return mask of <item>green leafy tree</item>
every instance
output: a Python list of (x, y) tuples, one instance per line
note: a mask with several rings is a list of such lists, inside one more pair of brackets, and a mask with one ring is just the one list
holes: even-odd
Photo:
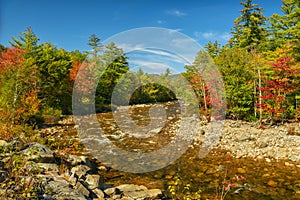
[(7, 120), (11, 121), (11, 125), (28, 122), (35, 116), (39, 110), (39, 100), (37, 99), (36, 86), (36, 76), (34, 66), (28, 66), (23, 58), (25, 51), (19, 48), (13, 47), (14, 48), (9, 48), (5, 51), (1, 53), (0, 60), (0, 114), (6, 114), (0, 118), (5, 121), (8, 122)]
[(35, 35), (29, 27), (26, 32), (21, 33), (18, 38), (11, 38), (14, 40), (10, 42), (13, 46), (25, 50), (23, 57), (26, 64), (27, 68), (32, 70), (36, 75), (35, 79), (36, 83), (36, 88), (34, 89), (38, 92), (38, 97), (41, 101), (42, 109), (52, 108), (60, 110), (69, 114), (71, 105), (71, 96), (69, 78), (69, 71), (72, 67), (72, 59), (76, 58), (75, 53), (71, 54), (63, 49), (57, 49), (55, 46), (48, 42), (49, 43), (38, 44), (39, 39), (36, 34)]
[(250, 61), (251, 55), (247, 50), (243, 49), (232, 48), (228, 50), (221, 53), (220, 56), (215, 59), (217, 65), (222, 74), (226, 92), (227, 106), (227, 112), (230, 117), (237, 119), (245, 119), (250, 116), (254, 114), (254, 97), (253, 93), (254, 83), (254, 76), (252, 68), (249, 61)]
[(263, 14), (263, 9), (256, 4), (252, 3), (252, 0), (244, 0), (240, 2), (243, 7), (244, 8), (240, 11), (242, 15), (235, 19), (232, 33), (233, 37), (229, 41), (231, 45), (236, 47), (243, 48), (249, 50), (258, 48), (260, 44), (263, 44), (266, 40), (267, 36), (266, 25), (266, 18)]
[(72, 67), (72, 56), (68, 52), (63, 49), (58, 49), (50, 43), (43, 43), (36, 57), (36, 62), (38, 73), (39, 78), (38, 87), (40, 88), (39, 97), (42, 101), (42, 105), (45, 107), (50, 107), (61, 110), (66, 113), (70, 113), (70, 109), (71, 97), (70, 88), (68, 83), (69, 79), (69, 74)]
[(273, 123), (276, 116), (280, 115), (281, 121), (282, 119), (282, 123), (286, 117), (288, 104), (288, 95), (292, 94), (297, 88), (297, 84), (294, 77), (299, 76), (300, 70), (299, 66), (295, 65), (292, 65), (293, 61), (293, 58), (285, 56), (279, 58), (274, 62), (270, 64), (273, 68), (274, 72), (273, 76), (269, 77), (269, 79), (265, 81), (265, 85), (262, 87), (263, 95), (262, 97), (265, 101), (261, 104), (258, 105), (267, 112), (271, 114), (271, 122)]

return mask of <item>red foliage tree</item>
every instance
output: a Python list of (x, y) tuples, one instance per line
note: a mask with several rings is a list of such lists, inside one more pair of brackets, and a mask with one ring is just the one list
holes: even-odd
[(271, 63), (274, 73), (270, 78), (270, 79), (265, 82), (265, 86), (262, 87), (263, 96), (261, 97), (265, 102), (261, 104), (257, 104), (258, 107), (264, 110), (271, 115), (273, 122), (275, 115), (281, 114), (283, 119), (284, 114), (285, 110), (284, 109), (286, 102), (286, 95), (296, 90), (296, 86), (294, 83), (295, 78), (299, 73), (300, 71), (296, 69), (295, 71), (292, 66), (293, 58), (286, 56), (282, 57), (278, 58), (275, 62)]

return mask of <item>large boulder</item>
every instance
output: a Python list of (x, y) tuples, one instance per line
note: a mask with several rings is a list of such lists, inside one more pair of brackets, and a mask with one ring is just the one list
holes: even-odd
[(55, 180), (48, 182), (45, 186), (45, 191), (47, 191), (49, 192), (43, 195), (44, 199), (49, 200), (58, 200), (71, 199), (82, 200), (86, 200), (86, 197), (76, 189), (71, 188), (68, 182), (64, 180)]

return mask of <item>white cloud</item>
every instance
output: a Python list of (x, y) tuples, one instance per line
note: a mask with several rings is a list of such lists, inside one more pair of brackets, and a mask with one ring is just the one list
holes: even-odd
[(231, 34), (227, 32), (223, 33), (220, 37), (222, 39), (226, 41), (227, 41), (231, 38)]
[(217, 35), (215, 33), (209, 32), (205, 32), (207, 33), (203, 33), (202, 36), (206, 39), (210, 39), (215, 37)]
[(161, 20), (157, 20), (157, 24), (165, 24), (166, 22), (167, 21)]
[(176, 9), (171, 9), (173, 10), (168, 10), (167, 9), (166, 14), (172, 15), (178, 17), (184, 16), (187, 14), (183, 12)]
[(230, 33), (226, 32), (222, 33), (212, 31), (208, 32), (200, 32), (196, 31), (195, 33), (194, 31), (194, 37), (195, 35), (196, 39), (200, 39), (213, 40), (223, 41), (227, 41), (229, 40), (231, 36)]
[(165, 72), (168, 67), (170, 69), (172, 73), (179, 73), (173, 67), (164, 63), (159, 63), (150, 61), (140, 60), (133, 60), (128, 62), (134, 66), (132, 70), (138, 70), (136, 69), (141, 68), (144, 72), (156, 74), (160, 74)]
[(213, 32), (196, 32), (198, 31), (194, 32), (195, 37), (200, 38), (208, 39), (212, 39), (216, 37), (217, 35), (217, 33)]

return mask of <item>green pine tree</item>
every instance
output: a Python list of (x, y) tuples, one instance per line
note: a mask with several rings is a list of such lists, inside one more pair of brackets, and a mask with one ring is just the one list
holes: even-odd
[(232, 33), (233, 37), (229, 40), (230, 45), (233, 46), (246, 49), (249, 51), (253, 49), (258, 49), (260, 44), (264, 43), (267, 37), (266, 24), (266, 18), (263, 14), (263, 9), (256, 4), (252, 3), (252, 0), (242, 0), (241, 4), (243, 8), (239, 17), (235, 19), (234, 24), (235, 24), (233, 28)]

